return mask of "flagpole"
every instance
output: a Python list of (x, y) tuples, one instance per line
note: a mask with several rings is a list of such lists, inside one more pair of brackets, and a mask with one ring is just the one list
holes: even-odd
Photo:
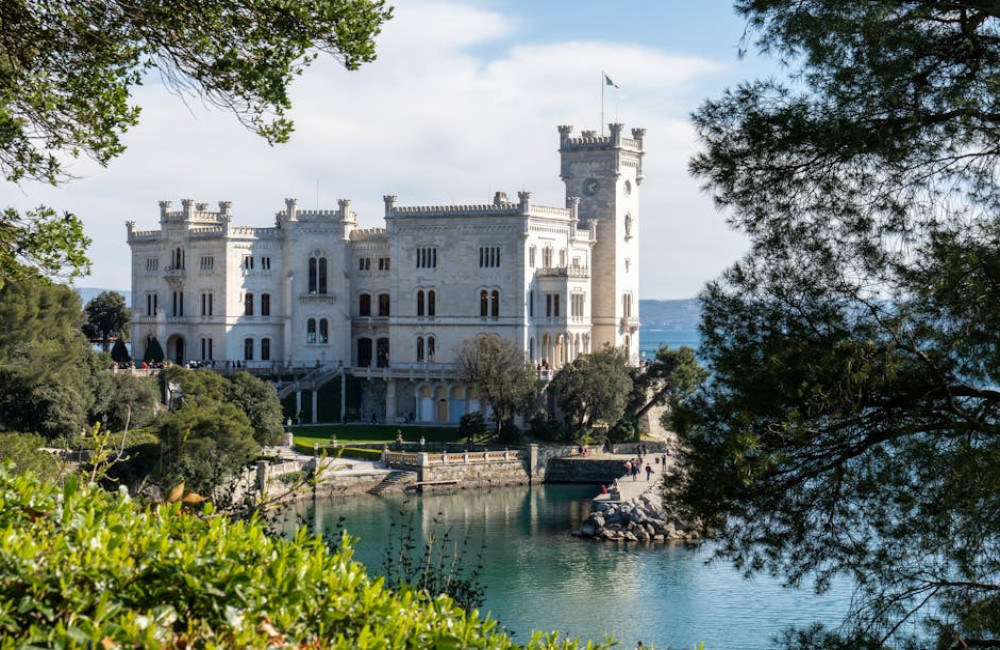
[(605, 81), (605, 73), (602, 69), (601, 74), (601, 108), (600, 129), (601, 137), (603, 137), (604, 115), (604, 105)]

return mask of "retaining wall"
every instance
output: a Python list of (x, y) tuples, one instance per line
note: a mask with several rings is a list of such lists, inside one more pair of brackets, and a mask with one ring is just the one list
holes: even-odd
[(579, 457), (549, 459), (545, 482), (556, 483), (581, 483), (608, 484), (625, 474), (624, 462), (620, 459), (595, 459)]

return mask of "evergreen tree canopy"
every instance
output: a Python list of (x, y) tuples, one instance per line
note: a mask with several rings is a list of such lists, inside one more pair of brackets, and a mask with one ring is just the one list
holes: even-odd
[(104, 291), (89, 301), (84, 308), (86, 319), (83, 325), (83, 333), (90, 339), (100, 339), (106, 351), (108, 345), (108, 339), (115, 338), (122, 340), (128, 340), (129, 336), (131, 313), (125, 302), (124, 296), (120, 293), (112, 291)]
[(628, 352), (623, 348), (612, 348), (608, 347), (592, 353), (578, 356), (574, 361), (562, 367), (550, 383), (549, 388), (563, 412), (576, 428), (591, 426), (599, 421), (611, 426), (618, 422), (624, 413), (628, 398), (634, 386), (628, 362)]
[[(836, 576), (847, 576), (859, 589), (848, 624), (839, 634), (816, 628), (786, 639), (795, 647), (899, 647), (906, 633), (937, 636), (939, 647), (986, 647), (1000, 637), (1000, 377), (1000, 197), (997, 144), (1000, 139), (1000, 8), (989, 2), (914, 0), (839, 2), (816, 0), (739, 0), (736, 9), (746, 16), (756, 47), (787, 62), (791, 79), (750, 81), (703, 105), (693, 117), (704, 147), (691, 163), (735, 228), (749, 235), (752, 250), (703, 292), (702, 356), (713, 373), (709, 383), (677, 413), (675, 422), (690, 447), (689, 475), (677, 484), (690, 509), (720, 530), (722, 553), (749, 571), (768, 570), (783, 574), (793, 585), (815, 577), (820, 589)], [(917, 619), (925, 626), (900, 625)]]

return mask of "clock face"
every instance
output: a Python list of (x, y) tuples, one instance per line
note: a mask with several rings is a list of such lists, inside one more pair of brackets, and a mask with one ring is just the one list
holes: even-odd
[(589, 195), (592, 195), (596, 193), (599, 187), (599, 182), (595, 179), (589, 179), (584, 182), (583, 188), (585, 193)]

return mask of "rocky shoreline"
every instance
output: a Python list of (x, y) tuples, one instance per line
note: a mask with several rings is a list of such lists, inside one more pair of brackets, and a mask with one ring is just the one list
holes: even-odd
[(665, 504), (657, 490), (650, 489), (635, 497), (623, 502), (619, 502), (600, 497), (594, 500), (590, 514), (579, 530), (571, 533), (575, 536), (600, 541), (639, 542), (667, 542), (672, 541), (699, 542), (702, 538), (689, 523), (684, 521)]

